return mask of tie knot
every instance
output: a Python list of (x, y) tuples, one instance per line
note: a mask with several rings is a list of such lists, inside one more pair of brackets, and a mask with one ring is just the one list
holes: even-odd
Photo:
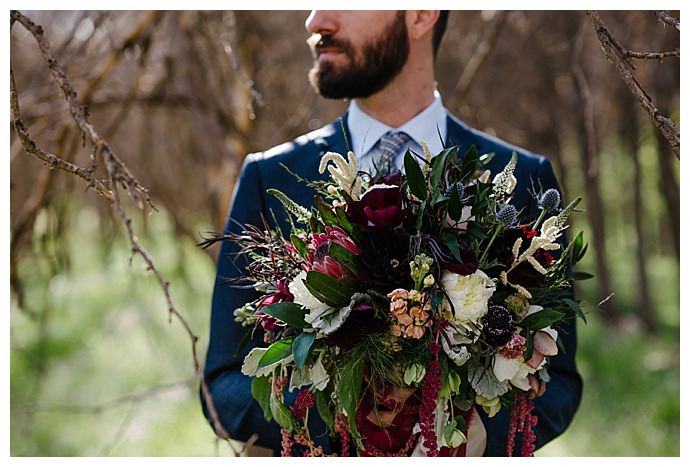
[(396, 166), (395, 161), (396, 157), (408, 146), (412, 139), (406, 132), (391, 132), (389, 131), (381, 137), (378, 143), (378, 147), (380, 154), (380, 169), (387, 173), (391, 173)]

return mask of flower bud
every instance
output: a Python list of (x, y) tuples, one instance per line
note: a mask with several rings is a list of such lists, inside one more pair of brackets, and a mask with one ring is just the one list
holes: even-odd
[(507, 227), (510, 227), (516, 223), (518, 215), (517, 210), (513, 205), (507, 204), (501, 208), (496, 215), (496, 220)]
[(559, 206), (561, 201), (559, 192), (556, 189), (552, 188), (545, 191), (538, 201), (538, 204), (540, 207), (548, 212), (554, 212)]
[(457, 190), (459, 199), (460, 198), (462, 198), (464, 194), (464, 187), (462, 183), (460, 182), (455, 182), (446, 188), (444, 195), (449, 197), (452, 193), (453, 189)]
[(415, 363), (410, 366), (405, 370), (404, 377), (404, 381), (406, 385), (419, 384), (423, 379), (426, 373), (426, 369), (423, 365), (419, 363)]
[(435, 282), (433, 275), (429, 274), (424, 279), (423, 283), (424, 287), (431, 287)]
[(451, 433), (449, 438), (447, 435), (445, 440), (447, 445), (451, 448), (455, 448), (465, 443), (467, 439), (465, 435), (462, 431), (458, 429), (454, 429)]

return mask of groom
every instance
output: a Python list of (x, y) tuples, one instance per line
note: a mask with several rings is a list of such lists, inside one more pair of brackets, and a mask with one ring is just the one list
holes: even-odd
[[(432, 152), (437, 154), (444, 147), (459, 146), (461, 155), (472, 145), (476, 145), (480, 154), (492, 152), (497, 153), (488, 168), (495, 174), (507, 164), (513, 150), (519, 154), (516, 172), (518, 183), (512, 203), (527, 216), (535, 217), (538, 208), (526, 192), (532, 180), (545, 189), (558, 186), (549, 160), (475, 130), (447, 112), (436, 89), (434, 67), (436, 53), (445, 30), (448, 12), (433, 10), (411, 11), (313, 11), (305, 23), (312, 35), (307, 41), (314, 57), (314, 65), (309, 74), (309, 81), (324, 98), (350, 100), (349, 109), (342, 118), (318, 130), (266, 151), (247, 156), (236, 184), (225, 232), (239, 232), (243, 224), (263, 225), (261, 216), (271, 220), (270, 212), (283, 213), (280, 203), (264, 191), (269, 188), (277, 188), (302, 205), (309, 207), (314, 193), (287, 173), (283, 166), (307, 179), (324, 179), (317, 171), (321, 155), (328, 151), (344, 154), (351, 148), (364, 170), (380, 164), (383, 153), (394, 154), (392, 165), (402, 168), (402, 156), (407, 148), (422, 153), (421, 141), (427, 142)], [(258, 435), (257, 445), (280, 451), (280, 436), (278, 424), (266, 422), (259, 406), (251, 397), (250, 380), (239, 371), (248, 348), (236, 355), (236, 350), (246, 330), (233, 320), (233, 310), (258, 297), (254, 291), (222, 285), (222, 280), (243, 275), (246, 260), (237, 254), (237, 245), (225, 242), (221, 249), (213, 298), (209, 346), (204, 374), (221, 421), (232, 438), (244, 441), (254, 434)], [(581, 402), (582, 381), (575, 365), (576, 331), (574, 319), (560, 329), (565, 351), (552, 359), (548, 391), (535, 401), (537, 448), (564, 432)], [(481, 410), (468, 440), (468, 454), (498, 456), (505, 454), (510, 411), (503, 409), (491, 419)], [(309, 423), (318, 443), (331, 450), (325, 427), (316, 414), (311, 414)], [(261, 341), (252, 341), (249, 346), (261, 345)], [(205, 416), (209, 418), (203, 399)]]

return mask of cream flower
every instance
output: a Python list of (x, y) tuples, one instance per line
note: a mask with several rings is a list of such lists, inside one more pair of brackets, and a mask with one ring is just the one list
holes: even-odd
[(294, 298), (294, 302), (310, 310), (309, 316), (313, 320), (322, 315), (331, 308), (330, 306), (317, 299), (308, 289), (305, 284), (306, 276), (307, 275), (306, 271), (302, 271), (289, 283), (288, 287)]
[(441, 278), (441, 282), (454, 311), (451, 320), (458, 324), (477, 324), (479, 320), (488, 310), (488, 301), (495, 291), (496, 287), (492, 279), (479, 269), (471, 275), (459, 275), (448, 271), (444, 271)]

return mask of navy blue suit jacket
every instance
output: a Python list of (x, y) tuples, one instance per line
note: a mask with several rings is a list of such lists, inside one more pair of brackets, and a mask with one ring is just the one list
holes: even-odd
[[(212, 303), (210, 338), (204, 374), (221, 422), (232, 438), (245, 441), (254, 433), (259, 434), (257, 445), (273, 448), (276, 454), (280, 452), (280, 436), (278, 424), (266, 422), (259, 406), (250, 393), (251, 379), (241, 374), (240, 369), (246, 350), (239, 355), (234, 354), (247, 329), (234, 322), (233, 310), (258, 297), (256, 292), (221, 284), (224, 279), (242, 275), (246, 264), (245, 259), (237, 254), (237, 246), (229, 242), (222, 242)], [(262, 153), (249, 154), (245, 160), (235, 187), (225, 231), (239, 233), (243, 224), (262, 225), (261, 214), (272, 222), (271, 210), (275, 213), (281, 228), (287, 233), (282, 207), (274, 197), (266, 194), (267, 188), (277, 188), (305, 207), (311, 206), (314, 192), (285, 171), (281, 164), (308, 180), (325, 179), (329, 174), (318, 174), (319, 159), (326, 151), (333, 151), (345, 155), (348, 149), (349, 135), (344, 117), (322, 128)], [(514, 192), (513, 204), (531, 219), (537, 215), (537, 209), (527, 190), (532, 180), (539, 180), (544, 188), (559, 187), (548, 159), (512, 145), (474, 129), (449, 114), (446, 147), (459, 145), (461, 155), (472, 145), (477, 145), (480, 154), (493, 152), (497, 154), (488, 166), (494, 175), (507, 164), (514, 150), (520, 155), (515, 172), (518, 184)], [(581, 399), (582, 381), (575, 364), (576, 328), (573, 319), (559, 331), (566, 351), (553, 358), (549, 372), (552, 378), (544, 395), (535, 401), (535, 410), (539, 420), (536, 430), (538, 448), (561, 434), (571, 422)], [(480, 414), (487, 430), (488, 439), (485, 455), (504, 456), (510, 414), (506, 408), (490, 419), (480, 408)], [(329, 445), (326, 429), (314, 410), (309, 427), (328, 451)], [(208, 420), (208, 413), (202, 397), (204, 413)]]

